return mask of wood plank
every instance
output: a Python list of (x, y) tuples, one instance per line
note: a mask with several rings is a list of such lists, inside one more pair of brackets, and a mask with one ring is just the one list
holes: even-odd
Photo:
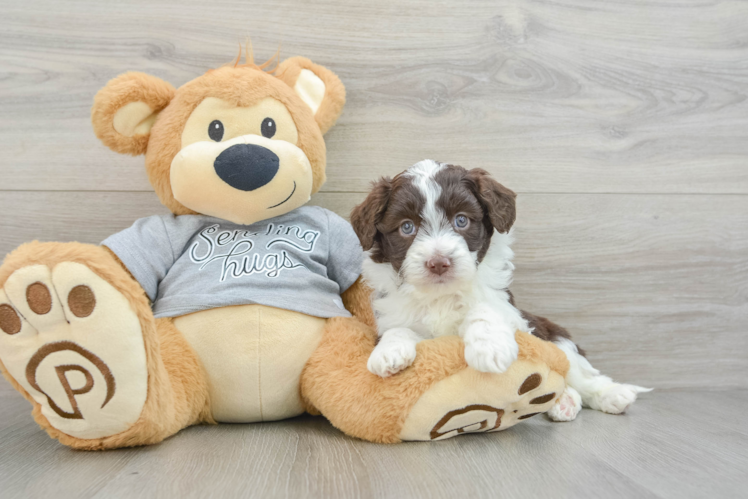
[[(29, 418), (27, 403), (0, 381), (0, 491), (3, 497), (160, 497), (301, 497), (324, 498), (541, 497), (744, 497), (748, 488), (743, 472), (748, 465), (744, 451), (748, 443), (741, 417), (748, 409), (748, 392), (682, 391), (648, 395), (624, 416), (612, 416), (585, 409), (575, 422), (558, 424), (539, 417), (493, 435), (468, 435), (436, 443), (408, 443), (397, 445), (377, 445), (346, 437), (321, 418), (308, 416), (265, 424), (203, 426), (187, 429), (159, 445), (100, 453), (74, 452), (49, 439)], [(718, 408), (723, 419), (705, 421), (701, 412), (683, 408)]]
[(171, 3), (140, 0), (126, 4), (94, 1), (66, 2), (46, 1), (4, 2), (0, 8), (0, 134), (2, 190), (149, 190), (141, 159), (115, 155), (100, 145), (89, 128), (89, 110), (93, 95), (107, 80), (127, 70), (147, 71), (179, 85), (235, 56), (238, 42), (252, 35), (258, 58), (268, 58), (281, 42), (283, 56), (303, 54), (335, 70), (348, 87), (348, 105), (339, 125), (328, 135), (328, 192), (363, 192), (377, 175), (394, 174), (422, 158), (432, 158), (490, 170), (518, 192), (649, 193), (748, 193), (748, 98), (748, 33), (745, 29), (748, 3), (735, 0), (686, 3), (669, 0), (608, 3), (592, 0), (471, 2), (469, 8), (433, 0), (365, 2), (334, 0), (312, 3), (286, 0), (269, 3), (183, 1), (176, 10)]
[(1, 379), (0, 384), (0, 455), (0, 498), (17, 498), (54, 497), (58, 498), (91, 497), (106, 484), (113, 479), (117, 472), (123, 469), (130, 451), (114, 451), (103, 459), (101, 454), (76, 452), (51, 439), (34, 421), (31, 415), (31, 406), (22, 396), (12, 389), (6, 379)]
[[(748, 399), (742, 399), (744, 392), (719, 391), (715, 392), (678, 392), (654, 395), (641, 403), (617, 423), (619, 431), (637, 437), (628, 441), (610, 433), (612, 423), (598, 412), (582, 411), (577, 424), (552, 431), (570, 446), (580, 446), (608, 466), (630, 478), (636, 478), (636, 482), (656, 496), (667, 498), (711, 498), (744, 497), (748, 492), (748, 480), (744, 477), (748, 466), (748, 457), (739, 444), (748, 444), (748, 438), (742, 430), (740, 411), (748, 408)], [(689, 408), (700, 408), (683, 419), (683, 413)], [(715, 418), (707, 418), (699, 412), (702, 407)], [(553, 426), (553, 422), (544, 422), (548, 426)]]
[[(519, 196), (515, 247), (517, 271), (512, 289), (521, 308), (547, 316), (568, 328), (588, 353), (594, 365), (615, 378), (661, 389), (685, 387), (725, 388), (748, 387), (748, 337), (744, 334), (748, 309), (748, 197), (704, 195), (568, 195), (536, 194)], [(31, 239), (98, 242), (143, 216), (166, 212), (152, 193), (38, 192), (5, 192), (0, 199), (0, 255)], [(312, 201), (345, 216), (364, 196), (358, 193), (325, 193), (316, 196)]]

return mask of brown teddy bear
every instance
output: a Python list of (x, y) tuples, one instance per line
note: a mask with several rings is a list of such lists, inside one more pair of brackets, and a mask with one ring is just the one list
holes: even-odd
[(91, 117), (96, 135), (114, 152), (145, 156), (147, 173), (158, 196), (174, 215), (148, 217), (97, 245), (29, 242), (8, 255), (0, 269), (0, 357), (3, 374), (33, 405), (34, 419), (54, 438), (74, 448), (103, 449), (156, 443), (188, 426), (199, 423), (268, 421), (319, 411), (346, 433), (377, 442), (442, 439), (467, 432), (500, 430), (548, 408), (562, 391), (568, 363), (558, 348), (519, 331), (520, 358), (504, 375), (490, 375), (469, 370), (464, 361), (461, 341), (455, 337), (422, 342), (415, 365), (398, 375), (384, 380), (366, 371), (366, 360), (376, 341), (368, 290), (358, 279), (362, 254), (359, 243), (348, 223), (328, 210), (304, 205), (325, 181), (326, 150), (323, 135), (342, 113), (346, 90), (334, 73), (299, 56), (282, 61), (273, 73), (250, 62), (211, 70), (177, 89), (156, 77), (130, 72), (111, 80), (96, 96)]

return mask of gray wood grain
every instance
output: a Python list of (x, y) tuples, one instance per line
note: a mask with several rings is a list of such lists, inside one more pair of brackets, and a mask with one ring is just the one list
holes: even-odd
[(375, 445), (343, 436), (320, 417), (303, 417), (275, 423), (193, 427), (156, 446), (100, 453), (72, 451), (49, 439), (26, 415), (30, 406), (3, 381), (0, 386), (0, 497), (273, 497), (357, 497), (563, 497), (744, 497), (748, 492), (744, 471), (748, 466), (748, 436), (743, 428), (742, 416), (748, 409), (747, 391), (696, 391), (662, 392), (645, 395), (625, 416), (612, 416), (585, 409), (575, 422), (558, 424), (539, 417), (500, 433), (489, 435), (468, 435), (437, 443), (408, 443), (397, 445)]
[(748, 193), (748, 99), (748, 30), (748, 3), (739, 0), (691, 2), (637, 0), (631, 2), (483, 0), (468, 3), (426, 0), (377, 2), (337, 0), (310, 2), (291, 0), (268, 2), (186, 0), (178, 3), (147, 0), (122, 2), (30, 0), (0, 4), (0, 141), (3, 190), (149, 190), (140, 159), (114, 155), (99, 144), (91, 131), (88, 116), (93, 95), (107, 80), (127, 70), (147, 71), (179, 85), (235, 57), (238, 43), (251, 35), (258, 59), (270, 57), (281, 43), (282, 56), (302, 54), (337, 71), (348, 88), (348, 104), (339, 125), (328, 135), (329, 179), (325, 191), (365, 191), (374, 175), (393, 174), (420, 159), (429, 158), (488, 168), (520, 192)]
[(305, 417), (277, 423), (191, 428), (155, 447), (99, 453), (74, 452), (49, 439), (28, 416), (30, 406), (0, 379), (0, 497), (745, 497), (748, 435), (743, 422), (748, 406), (748, 166), (748, 2), (737, 0), (600, 2), (595, 0), (357, 1), (133, 0), (124, 2), (27, 0), (0, 3), (0, 256), (31, 239), (97, 242), (144, 216), (165, 213), (147, 182), (142, 159), (113, 154), (95, 139), (88, 120), (92, 96), (110, 79), (127, 70), (145, 71), (179, 85), (236, 57), (237, 45), (251, 35), (257, 59), (271, 57), (280, 43), (282, 56), (303, 55), (337, 72), (347, 87), (348, 103), (338, 125), (328, 133), (328, 182), (312, 202), (346, 216), (378, 175), (393, 175), (425, 157), (486, 169), (519, 194), (514, 291), (520, 306), (568, 327), (597, 367), (618, 379), (664, 389), (643, 396), (627, 416), (613, 417), (585, 410), (573, 424), (553, 424), (539, 417), (494, 436), (467, 436), (435, 444), (374, 445), (344, 437), (321, 418)]
[[(525, 194), (518, 197), (515, 252), (516, 275), (512, 288), (520, 307), (548, 317), (568, 328), (587, 352), (593, 364), (616, 379), (661, 389), (693, 387), (716, 388), (748, 387), (748, 336), (744, 335), (748, 311), (748, 196), (698, 195)], [(0, 235), (0, 256), (22, 242), (37, 239), (96, 243), (131, 224), (136, 218), (166, 212), (153, 193), (99, 192), (6, 192), (0, 202)], [(359, 193), (321, 193), (311, 201), (347, 217), (352, 207), (365, 196)]]

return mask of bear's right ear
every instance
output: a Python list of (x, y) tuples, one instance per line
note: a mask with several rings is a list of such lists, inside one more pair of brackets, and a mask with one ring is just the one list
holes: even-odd
[(322, 133), (325, 134), (334, 124), (342, 112), (345, 101), (345, 88), (339, 78), (330, 70), (322, 66), (313, 63), (309, 59), (297, 56), (285, 60), (279, 64), (274, 75), (289, 85), (302, 100), (311, 110)]
[(146, 152), (151, 128), (159, 112), (167, 106), (174, 96), (175, 88), (170, 84), (156, 77), (136, 72), (128, 72), (113, 79), (95, 95), (92, 111), (92, 123), (95, 134), (106, 146), (116, 152), (135, 156)]

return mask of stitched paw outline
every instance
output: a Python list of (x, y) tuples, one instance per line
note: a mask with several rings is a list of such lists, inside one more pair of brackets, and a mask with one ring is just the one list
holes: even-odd
[(467, 433), (490, 432), (502, 430), (502, 419), (523, 420), (534, 416), (547, 410), (550, 403), (557, 399), (555, 391), (543, 395), (543, 377), (538, 373), (533, 373), (526, 378), (518, 389), (517, 394), (525, 397), (518, 402), (501, 409), (485, 404), (474, 404), (447, 412), (430, 431), (430, 440), (444, 439)]
[[(116, 390), (115, 380), (109, 368), (98, 356), (70, 341), (62, 341), (44, 345), (37, 351), (28, 363), (26, 369), (26, 378), (30, 386), (47, 397), (47, 401), (51, 409), (61, 417), (71, 419), (82, 419), (83, 416), (78, 406), (76, 396), (86, 394), (94, 388), (94, 378), (90, 371), (79, 364), (67, 364), (55, 366), (55, 370), (61, 385), (65, 391), (72, 411), (68, 412), (58, 406), (50, 396), (44, 392), (37, 381), (37, 370), (46, 357), (62, 351), (70, 351), (79, 355), (91, 362), (103, 377), (106, 384), (106, 396), (101, 408), (105, 407), (111, 400)], [(71, 381), (67, 375), (69, 371), (80, 372), (85, 378), (85, 384), (77, 389), (72, 388)]]
[(84, 439), (105, 437), (125, 430), (138, 420), (147, 396), (147, 372), (144, 344), (139, 320), (126, 298), (107, 282), (81, 263), (64, 262), (51, 269), (43, 264), (20, 268), (11, 275), (0, 290), (0, 357), (7, 371), (41, 406), (42, 413), (53, 427), (67, 434)]

